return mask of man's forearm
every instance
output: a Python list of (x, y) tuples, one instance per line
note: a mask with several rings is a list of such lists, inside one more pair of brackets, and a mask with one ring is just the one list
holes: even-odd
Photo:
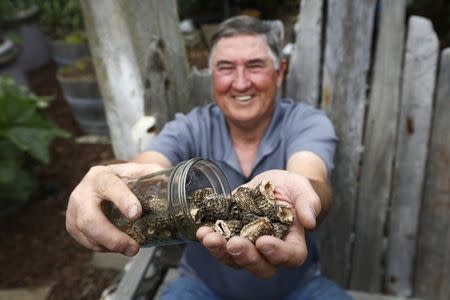
[(309, 180), (313, 188), (319, 197), (321, 202), (321, 210), (319, 215), (317, 218), (317, 225), (319, 225), (325, 217), (327, 214), (332, 203), (332, 191), (330, 186), (328, 183), (316, 180), (310, 179)]

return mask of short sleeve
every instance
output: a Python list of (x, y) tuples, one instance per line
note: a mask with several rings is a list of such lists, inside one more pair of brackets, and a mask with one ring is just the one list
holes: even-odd
[(297, 106), (293, 111), (288, 119), (286, 124), (287, 142), (287, 158), (300, 151), (309, 151), (314, 153), (323, 159), (330, 174), (334, 166), (333, 162), (337, 140), (334, 128), (331, 122), (324, 112), (307, 105), (302, 104)]
[(176, 114), (174, 120), (167, 122), (163, 127), (159, 134), (151, 140), (150, 144), (146, 148), (147, 151), (156, 151), (166, 156), (173, 165), (175, 165), (180, 162), (188, 159), (194, 156), (194, 149), (196, 132), (198, 131), (198, 126), (195, 122), (196, 118), (196, 112), (195, 110), (186, 115), (179, 113)]

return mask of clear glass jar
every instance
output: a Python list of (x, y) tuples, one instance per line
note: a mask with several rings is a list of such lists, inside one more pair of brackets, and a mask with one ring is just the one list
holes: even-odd
[(189, 211), (187, 198), (194, 192), (201, 189), (210, 188), (216, 193), (230, 198), (230, 190), (228, 182), (222, 171), (210, 160), (199, 158), (194, 158), (180, 163), (175, 167), (147, 175), (127, 182), (130, 189), (140, 201), (143, 209), (141, 218), (133, 222), (125, 218), (116, 207), (105, 211), (108, 218), (114, 225), (134, 238), (141, 246), (148, 247), (173, 244), (196, 239), (196, 231), (199, 227), (194, 221)]

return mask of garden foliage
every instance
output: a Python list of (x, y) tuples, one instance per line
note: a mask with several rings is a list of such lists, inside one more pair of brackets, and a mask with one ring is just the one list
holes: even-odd
[(28, 198), (32, 191), (34, 183), (30, 158), (48, 164), (50, 160), (49, 147), (51, 141), (57, 137), (70, 137), (69, 133), (57, 127), (44, 115), (40, 109), (48, 105), (48, 98), (36, 96), (26, 88), (18, 85), (11, 78), (1, 76), (0, 81), (0, 190), (1, 199), (10, 200), (24, 201)]

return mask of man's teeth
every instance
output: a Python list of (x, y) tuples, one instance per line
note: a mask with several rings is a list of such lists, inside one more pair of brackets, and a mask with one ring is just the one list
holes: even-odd
[(235, 99), (239, 101), (243, 101), (242, 102), (250, 100), (250, 99), (253, 97), (248, 95), (246, 96), (236, 96)]

